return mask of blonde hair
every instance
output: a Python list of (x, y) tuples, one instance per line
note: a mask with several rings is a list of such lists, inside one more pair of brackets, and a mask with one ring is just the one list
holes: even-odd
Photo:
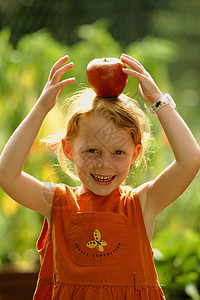
[(59, 164), (64, 172), (73, 179), (80, 180), (75, 175), (70, 161), (65, 156), (63, 149), (61, 140), (65, 137), (70, 142), (77, 137), (79, 130), (79, 121), (85, 119), (91, 115), (100, 116), (113, 121), (115, 126), (119, 129), (122, 129), (131, 134), (133, 141), (135, 145), (141, 144), (142, 146), (135, 165), (138, 167), (142, 160), (146, 163), (145, 154), (147, 143), (150, 138), (150, 127), (149, 122), (146, 116), (139, 106), (136, 100), (134, 100), (123, 94), (116, 98), (103, 98), (96, 95), (92, 90), (87, 88), (75, 94), (67, 100), (66, 105), (68, 106), (68, 110), (66, 120), (66, 133), (61, 138), (59, 135), (58, 141), (51, 137), (47, 138), (47, 142), (51, 149), (56, 150)]

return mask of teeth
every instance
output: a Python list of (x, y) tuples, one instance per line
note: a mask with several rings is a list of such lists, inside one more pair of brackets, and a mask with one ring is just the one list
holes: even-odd
[(110, 177), (106, 176), (108, 177), (104, 176), (101, 176), (93, 174), (91, 175), (96, 179), (100, 181), (109, 181), (114, 177), (112, 176), (108, 176)]

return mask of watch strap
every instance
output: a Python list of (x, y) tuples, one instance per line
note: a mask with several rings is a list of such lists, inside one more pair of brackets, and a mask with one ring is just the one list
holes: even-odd
[(145, 105), (144, 105), (147, 110), (150, 114), (155, 116), (157, 114), (158, 110), (164, 106), (169, 104), (170, 105), (174, 108), (176, 107), (176, 105), (174, 101), (170, 95), (166, 93), (167, 94), (165, 94), (158, 100), (152, 104), (152, 108), (148, 109), (145, 102)]

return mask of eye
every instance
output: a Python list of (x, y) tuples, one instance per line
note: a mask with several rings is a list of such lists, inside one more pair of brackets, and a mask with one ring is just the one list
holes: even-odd
[(99, 151), (96, 149), (91, 148), (91, 149), (88, 150), (89, 153), (98, 154), (99, 154)]
[(116, 155), (120, 155), (124, 154), (124, 151), (120, 150), (117, 150), (112, 154)]

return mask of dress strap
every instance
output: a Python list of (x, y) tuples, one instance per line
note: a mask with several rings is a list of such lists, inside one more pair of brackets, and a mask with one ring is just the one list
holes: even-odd
[(72, 212), (79, 211), (80, 209), (78, 203), (76, 199), (76, 196), (73, 191), (69, 186), (62, 184), (60, 184), (56, 186), (54, 198), (53, 203), (52, 210), (59, 209), (66, 209), (64, 208), (71, 210)]

